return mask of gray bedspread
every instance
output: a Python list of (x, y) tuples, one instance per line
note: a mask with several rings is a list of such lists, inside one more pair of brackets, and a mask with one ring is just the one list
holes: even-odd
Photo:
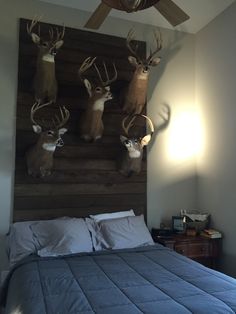
[(129, 250), (121, 250), (88, 254), (83, 254), (58, 258), (42, 258), (32, 257), (17, 265), (10, 275), (5, 285), (6, 299), (4, 301), (4, 290), (2, 294), (2, 302), (6, 301), (6, 313), (37, 314), (51, 313), (60, 314), (91, 313), (108, 314), (165, 313), (176, 314), (195, 313), (199, 314), (236, 313), (236, 280), (220, 273), (209, 269), (189, 259), (159, 245)]

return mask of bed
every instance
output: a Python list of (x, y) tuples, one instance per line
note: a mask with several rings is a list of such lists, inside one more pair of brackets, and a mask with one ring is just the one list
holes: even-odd
[(32, 255), (22, 259), (14, 265), (5, 282), (1, 295), (1, 304), (5, 306), (5, 314), (12, 314), (20, 313), (24, 314), (49, 313), (57, 314), (94, 313), (106, 314), (163, 313), (194, 313), (199, 314), (236, 313), (236, 280), (218, 272), (210, 269), (173, 251), (158, 244), (140, 246), (135, 248), (103, 250), (51, 257)]

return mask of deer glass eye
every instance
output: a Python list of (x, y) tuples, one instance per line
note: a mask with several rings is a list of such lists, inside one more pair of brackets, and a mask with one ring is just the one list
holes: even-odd
[(137, 144), (138, 142), (137, 138), (136, 140), (135, 138), (134, 143)]
[(43, 48), (47, 48), (48, 47), (47, 43), (42, 43)]
[(48, 131), (47, 134), (47, 135), (52, 136), (53, 136), (53, 132), (52, 131)]
[(102, 88), (100, 87), (96, 87), (95, 90), (96, 92), (101, 93), (102, 92)]

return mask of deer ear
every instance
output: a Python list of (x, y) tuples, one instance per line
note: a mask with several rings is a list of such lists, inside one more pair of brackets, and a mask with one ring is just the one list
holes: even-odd
[(145, 136), (141, 139), (141, 145), (143, 146), (147, 146), (151, 139), (151, 135), (149, 134)]
[(128, 138), (122, 135), (120, 135), (120, 139), (121, 143), (122, 143), (128, 139)]
[(59, 135), (62, 135), (67, 132), (67, 128), (63, 128), (59, 129)]
[(160, 63), (161, 59), (162, 58), (157, 57), (153, 59), (152, 59), (149, 64), (149, 65), (154, 66), (158, 65)]
[(32, 125), (32, 127), (35, 133), (40, 134), (42, 131), (42, 127), (38, 125)]
[(135, 66), (135, 68), (138, 64), (137, 59), (135, 57), (131, 56), (129, 56), (128, 59), (131, 65)]
[(55, 47), (57, 50), (63, 45), (64, 41), (62, 40), (60, 40), (56, 42)]
[(31, 35), (32, 40), (35, 44), (39, 44), (40, 42), (40, 38), (37, 34), (33, 33)]
[(92, 87), (90, 83), (87, 79), (84, 79), (84, 84), (86, 88), (89, 95), (90, 98), (92, 95)]

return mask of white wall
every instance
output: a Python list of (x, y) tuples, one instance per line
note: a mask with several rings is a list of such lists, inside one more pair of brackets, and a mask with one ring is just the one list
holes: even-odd
[(194, 141), (197, 124), (196, 122), (197, 112), (195, 106), (195, 70), (194, 66), (195, 48), (195, 41), (194, 36), (181, 33), (172, 33), (168, 39), (168, 49), (163, 51), (163, 59), (159, 69), (157, 71), (153, 70), (150, 85), (149, 97), (151, 98), (148, 107), (148, 114), (155, 120), (157, 124), (162, 122), (158, 118), (158, 114), (161, 110), (161, 104), (169, 104), (171, 108), (171, 118), (170, 123), (167, 129), (159, 133), (153, 145), (149, 145), (148, 164), (148, 222), (149, 226), (159, 227), (160, 222), (166, 222), (170, 221), (172, 215), (179, 214), (181, 209), (192, 209), (196, 208), (196, 188), (197, 188), (195, 160), (196, 154), (196, 145)]
[[(182, 208), (194, 207), (196, 203), (195, 193), (196, 189), (195, 163), (193, 154), (187, 155), (175, 160), (173, 153), (169, 153), (171, 149), (165, 142), (179, 142), (180, 136), (175, 140), (174, 136), (175, 130), (171, 125), (182, 111), (194, 111), (194, 36), (172, 31), (162, 30), (165, 47), (161, 53), (163, 59), (160, 66), (152, 70), (149, 95), (150, 101), (148, 112), (156, 121), (158, 111), (162, 103), (168, 103), (172, 110), (172, 121), (169, 128), (159, 135), (157, 139), (150, 149), (148, 161), (148, 221), (150, 226), (159, 226), (161, 219), (170, 218), (172, 214), (176, 214)], [(12, 207), (14, 168), (14, 143), (17, 79), (18, 45), (18, 17), (31, 18), (36, 14), (43, 15), (43, 21), (60, 24), (64, 22), (66, 26), (81, 29), (88, 17), (88, 13), (31, 0), (0, 0), (0, 26), (0, 86), (1, 90), (0, 95), (1, 110), (0, 119), (0, 138), (1, 144), (0, 159), (0, 269), (6, 267), (6, 261), (4, 255), (3, 235), (8, 231)], [(125, 37), (132, 26), (136, 29), (137, 39), (150, 40), (151, 29), (147, 25), (130, 23), (126, 21), (112, 18), (108, 18), (98, 32)], [(185, 132), (191, 135), (193, 131), (189, 129)], [(153, 91), (153, 97), (150, 96)]]
[(205, 208), (211, 212), (214, 226), (224, 233), (223, 247), (224, 257), (222, 264), (222, 270), (236, 277), (236, 247), (235, 243), (236, 237), (236, 145), (235, 137), (236, 131), (236, 86), (235, 82), (236, 72), (236, 42), (235, 38), (236, 22), (236, 4), (234, 4), (201, 31), (197, 34), (196, 49), (196, 79), (197, 103), (200, 107), (205, 137), (205, 148), (199, 157), (198, 162), (198, 198), (200, 207)]

